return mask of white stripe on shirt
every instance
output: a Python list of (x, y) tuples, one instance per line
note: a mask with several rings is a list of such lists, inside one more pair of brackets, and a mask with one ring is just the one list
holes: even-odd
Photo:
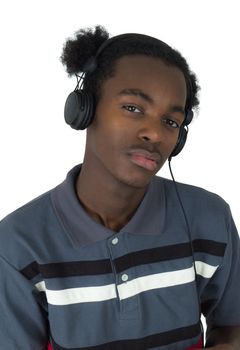
[[(155, 289), (171, 287), (193, 282), (195, 279), (194, 269), (193, 266), (190, 268), (173, 271), (160, 273), (139, 277), (121, 284), (117, 286), (120, 300), (126, 299), (146, 291)], [(79, 303), (96, 302), (106, 301), (117, 297), (115, 284), (109, 284), (109, 285), (72, 288), (60, 290), (53, 290), (47, 289), (44, 280), (35, 285), (38, 290), (45, 292), (49, 304), (56, 305), (67, 305)], [(219, 266), (213, 266), (197, 260), (195, 263), (197, 274), (205, 278), (211, 278)]]

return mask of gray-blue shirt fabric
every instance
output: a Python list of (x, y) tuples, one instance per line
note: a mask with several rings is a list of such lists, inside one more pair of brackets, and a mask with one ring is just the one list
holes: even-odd
[(63, 183), (20, 208), (3, 219), (0, 224), (0, 339), (1, 349), (12, 350), (46, 350), (49, 337), (55, 350), (75, 349), (120, 349), (128, 350), (153, 349), (186, 349), (197, 343), (200, 337), (199, 310), (198, 295), (200, 299), (200, 308), (210, 326), (240, 325), (240, 250), (239, 237), (228, 204), (218, 196), (194, 186), (178, 184), (180, 195), (187, 215), (192, 237), (197, 278), (195, 282), (192, 253), (185, 220), (172, 181), (154, 176), (140, 205), (131, 220), (117, 233), (97, 223), (85, 212), (78, 199), (75, 190), (75, 180), (82, 166), (78, 165), (72, 169)]

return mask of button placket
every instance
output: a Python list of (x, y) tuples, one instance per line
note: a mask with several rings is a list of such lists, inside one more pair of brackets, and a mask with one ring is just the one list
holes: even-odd
[(117, 299), (120, 305), (120, 299), (118, 289), (118, 283), (119, 275), (116, 271), (115, 263), (116, 255), (116, 249), (118, 249), (117, 246), (119, 242), (119, 238), (115, 236), (116, 237), (111, 237), (108, 241), (108, 248), (110, 260), (114, 277), (115, 287), (117, 298)]
[[(108, 241), (108, 245), (110, 253), (111, 258), (111, 262), (115, 277), (115, 285), (118, 303), (119, 303), (119, 320), (134, 320), (139, 319), (140, 315), (139, 306), (139, 298), (137, 294), (132, 297), (134, 298), (120, 298), (121, 292), (119, 291), (123, 288), (131, 288), (127, 286), (130, 280), (134, 278), (134, 274), (130, 273), (130, 275), (127, 270), (123, 271), (119, 266), (115, 266), (115, 263), (118, 263), (118, 259), (124, 256), (128, 259), (127, 255), (129, 252), (129, 248), (125, 241), (126, 237), (123, 237), (124, 233), (121, 233), (121, 236), (113, 235)], [(121, 271), (117, 272), (120, 268)]]

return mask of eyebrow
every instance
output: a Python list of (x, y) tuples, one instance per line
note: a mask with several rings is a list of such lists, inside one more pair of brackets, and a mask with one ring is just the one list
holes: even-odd
[(179, 112), (185, 115), (186, 111), (185, 110), (182, 106), (175, 105), (171, 105), (173, 106), (170, 106), (170, 110), (172, 113), (177, 112)]
[(152, 104), (154, 103), (153, 99), (147, 94), (142, 91), (142, 90), (134, 88), (129, 88), (121, 90), (119, 94), (117, 95), (129, 95), (136, 96), (140, 97), (146, 101)]
[[(136, 88), (128, 88), (120, 91), (118, 95), (127, 95), (140, 97), (146, 101), (151, 104), (154, 104), (154, 100), (147, 94), (141, 90)], [(185, 115), (185, 110), (182, 106), (176, 105), (171, 105), (169, 109), (171, 113), (178, 112), (179, 112)]]

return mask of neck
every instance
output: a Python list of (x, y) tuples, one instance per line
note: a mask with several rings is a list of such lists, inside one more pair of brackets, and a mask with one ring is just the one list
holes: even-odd
[(137, 209), (143, 198), (147, 188), (135, 188), (117, 181), (108, 171), (101, 171), (95, 164), (94, 166), (84, 161), (76, 185), (76, 189), (78, 197), (84, 208), (93, 219), (108, 228), (114, 231), (118, 231), (127, 224)]

